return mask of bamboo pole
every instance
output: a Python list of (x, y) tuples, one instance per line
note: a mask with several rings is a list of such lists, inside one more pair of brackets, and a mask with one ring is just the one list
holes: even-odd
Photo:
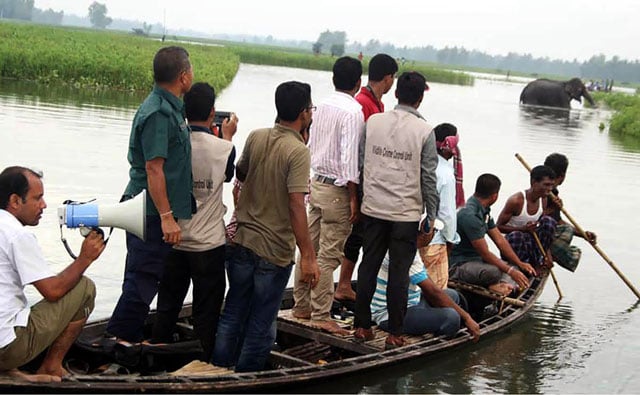
[[(550, 273), (555, 286), (557, 290), (559, 296), (558, 300), (560, 300), (564, 297), (560, 289), (559, 284), (555, 275), (555, 274), (551, 268), (550, 269)], [(543, 259), (546, 259), (546, 253), (542, 244), (538, 236), (535, 232), (532, 233), (535, 240), (539, 249), (540, 249)]]
[[(640, 293), (626, 277), (617, 267), (614, 263), (595, 242), (590, 240), (586, 237), (586, 233), (575, 220), (566, 210), (564, 207), (560, 207), (562, 212), (573, 225), (576, 230), (581, 236), (587, 240), (592, 247), (596, 250), (605, 261), (623, 281), (636, 296), (640, 301)], [(523, 165), (530, 173), (531, 169), (524, 159), (516, 152), (515, 156)], [(551, 191), (549, 195), (555, 198), (555, 196)]]
[(465, 290), (485, 297), (518, 307), (522, 307), (526, 304), (524, 301), (514, 298), (504, 296), (483, 287), (477, 286), (476, 285), (459, 282), (453, 280), (449, 280), (448, 284), (450, 288), (459, 289)]

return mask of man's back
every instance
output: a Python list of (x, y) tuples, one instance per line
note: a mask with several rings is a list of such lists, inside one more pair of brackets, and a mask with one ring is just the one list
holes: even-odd
[(245, 178), (237, 209), (238, 230), (234, 241), (250, 249), (263, 258), (280, 266), (286, 266), (291, 263), (295, 249), (295, 241), (290, 221), (289, 208), (289, 193), (304, 193), (308, 191), (308, 186), (310, 159), (309, 152), (299, 132), (277, 124), (274, 128), (254, 130), (248, 138), (242, 156), (237, 165), (237, 171), (240, 179)]

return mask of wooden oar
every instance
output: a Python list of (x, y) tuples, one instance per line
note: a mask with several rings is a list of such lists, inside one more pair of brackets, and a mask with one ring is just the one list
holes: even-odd
[[(555, 286), (557, 290), (559, 296), (558, 300), (560, 300), (564, 297), (559, 287), (559, 284), (556, 277), (554, 272), (550, 269), (550, 273)], [(543, 259), (546, 259), (546, 253), (542, 244), (538, 236), (535, 232), (532, 233), (535, 240), (539, 249), (540, 249)]]
[[(576, 230), (584, 239), (588, 241), (591, 246), (596, 250), (605, 261), (615, 272), (623, 281), (637, 297), (640, 301), (640, 293), (626, 277), (617, 267), (614, 263), (594, 241), (589, 240), (586, 233), (574, 219), (566, 210), (564, 207), (560, 207), (562, 212), (569, 220), (573, 225)], [(517, 159), (521, 162), (526, 169), (530, 172), (531, 170), (530, 166), (526, 162), (517, 152), (515, 155)], [(556, 198), (552, 191), (549, 195)]]
[(450, 288), (466, 290), (467, 291), (495, 300), (519, 307), (523, 307), (525, 304), (525, 302), (521, 300), (515, 298), (507, 297), (483, 287), (471, 284), (460, 282), (453, 280), (449, 280), (448, 284)]

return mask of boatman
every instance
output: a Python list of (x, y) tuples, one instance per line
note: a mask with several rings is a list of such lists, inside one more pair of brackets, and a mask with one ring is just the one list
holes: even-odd
[(333, 66), (333, 83), (336, 90), (318, 105), (311, 127), (309, 142), (311, 165), (314, 175), (312, 179), (308, 213), (309, 229), (316, 250), (320, 276), (317, 286), (312, 289), (308, 283), (301, 282), (301, 268), (296, 266), (294, 285), (294, 301), (293, 315), (298, 318), (311, 319), (311, 324), (332, 333), (349, 334), (331, 319), (330, 311), (333, 303), (334, 287), (333, 272), (342, 262), (344, 243), (359, 215), (359, 204), (357, 200), (357, 185), (359, 181), (358, 156), (358, 143), (364, 131), (364, 119), (361, 106), (354, 98), (361, 85), (362, 64), (356, 59), (346, 56), (338, 59)]
[[(398, 66), (394, 58), (386, 54), (375, 54), (368, 63), (368, 82), (355, 97), (362, 107), (365, 123), (372, 114), (384, 112), (384, 105), (381, 98), (393, 87)], [(362, 237), (364, 222), (359, 220), (353, 224), (351, 232), (344, 244), (344, 257), (340, 269), (340, 275), (334, 298), (340, 301), (355, 301), (356, 296), (351, 284), (352, 277), (362, 244)], [(362, 204), (362, 186), (358, 184), (358, 204)]]
[[(41, 174), (27, 168), (15, 166), (4, 169), (0, 176), (0, 307), (0, 374), (7, 374), (19, 380), (42, 382), (60, 381), (68, 373), (62, 366), (63, 358), (79, 335), (89, 315), (93, 310), (96, 290), (93, 282), (82, 274), (100, 256), (105, 246), (102, 236), (93, 231), (84, 239), (78, 258), (57, 275), (52, 272), (44, 258), (35, 236), (24, 226), (37, 226), (46, 206)], [(36, 375), (23, 373), (17, 369), (35, 358), (48, 347), (48, 351)], [(30, 283), (45, 298), (29, 308), (24, 289)]]
[[(544, 265), (548, 267), (552, 267), (552, 260), (549, 248), (552, 242), (556, 227), (556, 221), (544, 213), (547, 207), (547, 195), (553, 188), (556, 176), (553, 170), (546, 166), (542, 165), (532, 168), (530, 175), (530, 187), (522, 192), (518, 192), (509, 197), (503, 209), (498, 218), (497, 224), (498, 228), (504, 235), (514, 251), (522, 261), (529, 262), (536, 266)], [(547, 258), (543, 263), (543, 256)], [(543, 251), (539, 250), (542, 246)]]
[(396, 93), (398, 104), (392, 111), (373, 115), (368, 120), (365, 134), (361, 141), (360, 157), (363, 168), (363, 196), (362, 211), (365, 224), (363, 243), (364, 255), (358, 271), (354, 328), (356, 341), (365, 341), (373, 339), (370, 304), (376, 290), (376, 277), (387, 251), (390, 257), (389, 278), (386, 288), (389, 311), (389, 335), (386, 340), (386, 347), (398, 347), (404, 345), (404, 340), (401, 336), (407, 304), (409, 269), (414, 259), (420, 219), (426, 207), (426, 218), (423, 225), (424, 233), (431, 234), (438, 206), (438, 196), (436, 186), (436, 168), (438, 162), (434, 134), (432, 128), (417, 110), (421, 103), (427, 86), (425, 78), (419, 72), (405, 72), (398, 79)]
[(236, 166), (236, 176), (243, 184), (237, 206), (237, 232), (227, 251), (227, 270), (229, 285), (222, 314), (219, 321), (212, 363), (217, 366), (228, 367), (235, 366), (236, 372), (259, 371), (264, 369), (277, 334), (272, 330), (292, 268), (296, 244), (300, 248), (301, 281), (307, 283), (312, 287), (318, 282), (319, 274), (315, 251), (310, 237), (304, 200), (307, 192), (310, 169), (310, 155), (303, 139), (312, 120), (311, 87), (305, 83), (290, 81), (279, 85), (276, 90), (275, 99), (278, 121), (273, 127), (255, 130), (248, 136), (241, 156)]
[(122, 293), (107, 326), (107, 335), (115, 337), (121, 343), (141, 342), (143, 338), (143, 326), (149, 311), (149, 306), (158, 291), (158, 284), (162, 275), (166, 258), (173, 245), (180, 245), (182, 234), (177, 219), (190, 219), (196, 208), (192, 192), (193, 186), (189, 129), (184, 118), (182, 96), (192, 87), (193, 73), (187, 50), (173, 46), (159, 49), (154, 58), (153, 63), (155, 87), (139, 108), (134, 118), (129, 141), (128, 160), (130, 165), (129, 182), (124, 192), (123, 201), (138, 194), (144, 189), (148, 190), (147, 198), (146, 241), (142, 240), (130, 233), (126, 232), (127, 255)]

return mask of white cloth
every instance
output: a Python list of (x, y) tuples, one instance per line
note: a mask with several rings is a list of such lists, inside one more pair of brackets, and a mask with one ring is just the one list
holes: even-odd
[(345, 186), (348, 182), (359, 183), (358, 155), (358, 147), (360, 138), (364, 131), (364, 118), (361, 105), (351, 96), (342, 92), (334, 91), (331, 95), (324, 99), (317, 107), (310, 130), (309, 147), (311, 158), (311, 167), (314, 174), (336, 179), (335, 186)]
[(227, 210), (222, 201), (223, 184), (226, 176), (225, 172), (230, 153), (233, 148), (233, 144), (214, 135), (199, 131), (191, 131), (193, 185), (193, 193), (197, 206), (197, 211), (190, 220), (181, 219), (177, 220), (182, 232), (182, 242), (174, 248), (184, 251), (206, 251), (224, 245), (226, 241), (225, 233), (224, 216)]
[(460, 237), (457, 232), (456, 189), (456, 182), (454, 173), (454, 169), (451, 163), (438, 154), (438, 164), (436, 169), (437, 183), (437, 189), (439, 197), (439, 206), (436, 218), (442, 221), (444, 225), (442, 229), (436, 232), (430, 244), (432, 245), (439, 244), (446, 244), (447, 242), (455, 244), (459, 243)]
[(30, 309), (24, 290), (25, 286), (37, 281), (54, 275), (44, 258), (34, 234), (26, 229), (12, 214), (0, 208), (0, 342), (0, 348), (9, 344), (16, 338), (14, 330), (16, 326), (26, 327), (28, 320)]
[(521, 211), (518, 215), (513, 215), (509, 220), (506, 225), (516, 228), (520, 228), (525, 227), (528, 222), (537, 222), (542, 215), (543, 211), (542, 198), (538, 199), (538, 208), (536, 212), (532, 215), (528, 214), (527, 205), (528, 207), (528, 202), (526, 198), (526, 190), (521, 193), (523, 193), (523, 205)]

